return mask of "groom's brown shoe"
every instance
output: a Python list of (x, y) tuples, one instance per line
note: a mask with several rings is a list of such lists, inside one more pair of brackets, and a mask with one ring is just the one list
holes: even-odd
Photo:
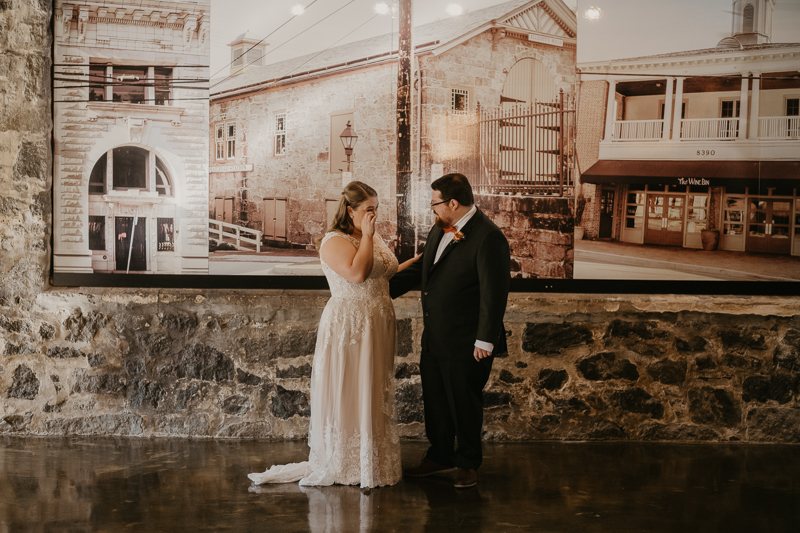
[(424, 477), (432, 475), (454, 472), (457, 468), (448, 466), (441, 465), (427, 458), (427, 455), (424, 455), (421, 464), (417, 467), (404, 470), (404, 476), (413, 477)]
[(454, 487), (459, 489), (463, 489), (472, 487), (476, 486), (477, 482), (477, 474), (476, 470), (472, 469), (459, 468), (455, 480)]

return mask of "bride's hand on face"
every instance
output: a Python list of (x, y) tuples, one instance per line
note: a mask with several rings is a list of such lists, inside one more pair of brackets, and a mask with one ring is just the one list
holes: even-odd
[(375, 232), (376, 214), (373, 212), (367, 212), (364, 216), (361, 222), (361, 227), (362, 235), (365, 236), (373, 237)]

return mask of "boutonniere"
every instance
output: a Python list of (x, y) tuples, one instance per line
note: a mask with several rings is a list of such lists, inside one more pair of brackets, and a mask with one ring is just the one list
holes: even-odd
[(447, 233), (452, 233), (453, 237), (451, 243), (451, 244), (455, 244), (460, 242), (466, 238), (463, 232), (459, 230), (455, 227), (449, 227), (444, 230), (446, 234)]

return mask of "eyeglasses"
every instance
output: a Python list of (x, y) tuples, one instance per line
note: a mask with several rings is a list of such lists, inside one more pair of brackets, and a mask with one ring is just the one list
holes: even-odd
[(442, 201), (435, 203), (430, 204), (430, 206), (431, 208), (438, 205), (449, 202), (451, 200), (442, 200)]

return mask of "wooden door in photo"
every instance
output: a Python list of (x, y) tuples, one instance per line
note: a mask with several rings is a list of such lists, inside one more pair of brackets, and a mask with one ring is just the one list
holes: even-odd
[(214, 204), (215, 208), (215, 220), (220, 221), (224, 221), (224, 198), (217, 197)]
[(790, 231), (792, 202), (788, 199), (762, 198), (750, 198), (748, 201), (746, 251), (775, 254), (789, 254), (791, 249)]
[(262, 230), (264, 238), (275, 240), (286, 240), (287, 235), (286, 230), (287, 226), (286, 221), (286, 199), (280, 198), (268, 198), (263, 200), (263, 226)]
[[(146, 240), (146, 218), (139, 216), (136, 226), (135, 231), (133, 231), (133, 217), (115, 217), (115, 250), (116, 270), (125, 272), (128, 268), (128, 258), (130, 252), (130, 271), (147, 271)], [(133, 238), (133, 245), (131, 248), (131, 238)]]
[(683, 246), (683, 236), (685, 201), (685, 197), (666, 194), (648, 194), (647, 201), (644, 242), (648, 244), (655, 244), (677, 246)]
[(232, 224), (233, 222), (234, 198), (224, 198), (223, 220), (224, 222)]
[(600, 203), (600, 211), (599, 238), (603, 239), (612, 238), (613, 228), (613, 213), (615, 198), (615, 191), (613, 190), (604, 189), (601, 194)]

